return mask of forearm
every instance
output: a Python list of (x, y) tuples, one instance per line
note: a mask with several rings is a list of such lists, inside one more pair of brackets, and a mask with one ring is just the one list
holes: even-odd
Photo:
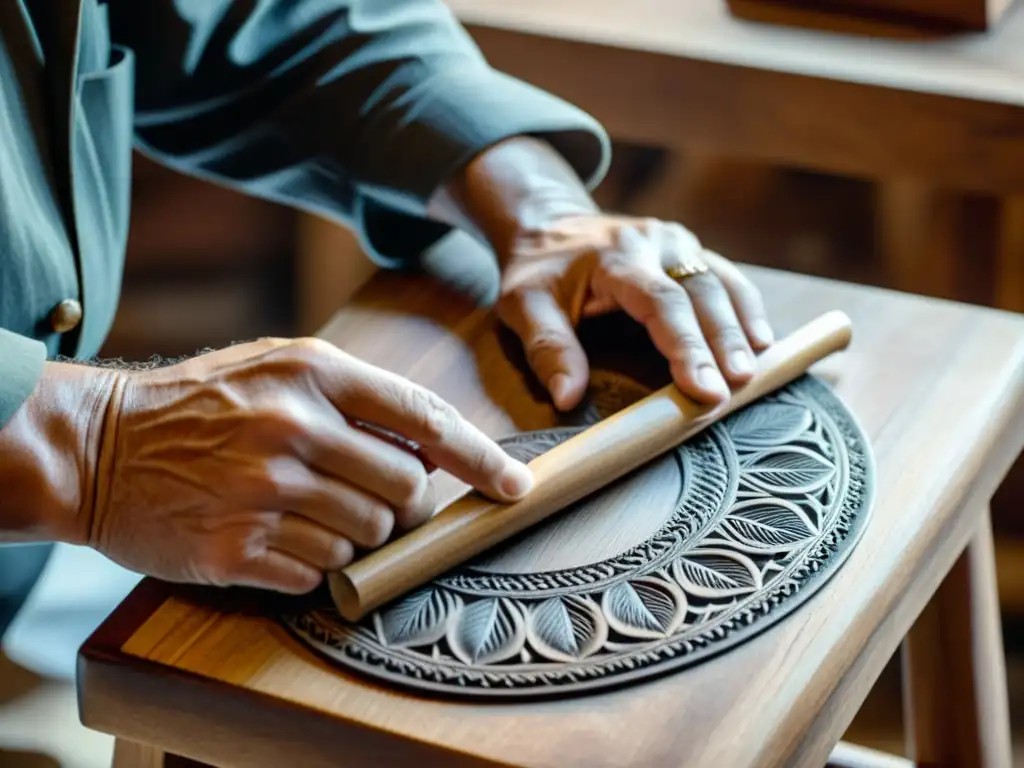
[(556, 146), (588, 184), (597, 183), (607, 169), (611, 142), (594, 118), (555, 96), (489, 67), (477, 47), (442, 0), (405, 0), (396, 4), (371, 0), (270, 0), (256, 4), (239, 0), (191, 4), (114, 0), (108, 4), (114, 40), (136, 52), (136, 129), (141, 148), (182, 172), (199, 174), (242, 191), (321, 215), (356, 230), (369, 257), (384, 267), (411, 266), (447, 232), (427, 217), (428, 200), (435, 190), (481, 151), (515, 135), (542, 135)]
[(82, 522), (79, 513), (94, 488), (95, 464), (108, 389), (112, 386), (115, 374), (99, 371), (84, 377), (77, 366), (61, 363), (46, 363), (44, 373), (33, 392), (0, 431), (0, 538), (0, 542), (51, 541), (82, 543)]
[(541, 234), (544, 226), (558, 217), (598, 212), (598, 207), (571, 165), (548, 142), (524, 136), (500, 142), (479, 154), (434, 195), (428, 211), (436, 219), (471, 232), (488, 242), (500, 258), (511, 251), (514, 240)]

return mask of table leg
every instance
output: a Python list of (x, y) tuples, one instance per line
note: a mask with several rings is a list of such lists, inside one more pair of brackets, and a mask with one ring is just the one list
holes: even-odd
[(365, 255), (357, 238), (347, 229), (314, 214), (300, 214), (296, 245), (297, 293), (297, 332), (303, 335), (315, 333), (377, 271), (376, 265)]
[(116, 738), (113, 759), (111, 768), (211, 768), (205, 764), (172, 754), (153, 746), (140, 744), (123, 739)]
[(1014, 197), (1003, 200), (999, 244), (995, 272), (995, 305), (1002, 309), (1017, 312), (1024, 312), (1024, 197)]
[(914, 180), (880, 180), (877, 191), (876, 214), (879, 250), (887, 286), (900, 291), (950, 299), (959, 299), (957, 288), (958, 255), (961, 234), (962, 198), (954, 193), (936, 189), (925, 183)]
[(985, 509), (974, 536), (912, 628), (903, 644), (905, 721), (907, 730), (908, 754), (919, 766), (946, 766), (960, 768), (1009, 768), (1011, 764), (1011, 744), (1004, 656), (996, 580), (990, 513)]
[(699, 236), (706, 227), (721, 228), (724, 220), (731, 219), (737, 214), (747, 214), (763, 206), (773, 193), (779, 170), (775, 165), (738, 158), (699, 146), (687, 146), (668, 150), (664, 166), (652, 184), (638, 191), (624, 212), (639, 217), (650, 217), (681, 223)]

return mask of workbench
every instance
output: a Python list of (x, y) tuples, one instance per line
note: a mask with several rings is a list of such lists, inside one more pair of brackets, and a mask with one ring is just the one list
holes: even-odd
[[(1024, 319), (1020, 315), (748, 266), (780, 336), (828, 310), (841, 309), (853, 319), (853, 343), (811, 369), (844, 400), (870, 439), (877, 466), (876, 499), (869, 525), (845, 564), (812, 600), (765, 633), (693, 668), (615, 691), (558, 701), (486, 704), (434, 700), (387, 688), (339, 669), (301, 644), (273, 618), (279, 599), (267, 594), (174, 586), (146, 579), (82, 647), (79, 669), (80, 712), (86, 726), (117, 736), (116, 766), (182, 766), (175, 754), (223, 768), (413, 765), (617, 766), (626, 764), (708, 766), (822, 765), (830, 755), (840, 765), (852, 748), (838, 743), (887, 662), (902, 647), (906, 656), (912, 755), (929, 764), (1010, 766), (1010, 738), (988, 501), (1024, 445)], [(377, 274), (319, 333), (352, 354), (432, 388), (493, 437), (553, 425), (558, 416), (525, 371), (524, 364), (490, 312), (453, 293), (440, 278), (457, 263), (462, 278), (477, 263), (482, 280), (495, 278), (493, 264), (482, 258), (439, 263), (431, 276)], [(608, 338), (589, 339), (587, 350), (608, 364), (632, 356), (657, 365), (651, 349), (633, 342), (618, 350)]]

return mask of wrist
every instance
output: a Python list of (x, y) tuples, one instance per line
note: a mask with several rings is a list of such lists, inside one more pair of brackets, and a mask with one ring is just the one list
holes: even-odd
[(110, 398), (120, 373), (70, 364), (47, 362), (36, 388), (0, 433), (3, 461), (0, 465), (5, 497), (0, 503), (0, 514), (4, 539), (24, 541), (55, 541), (76, 544), (87, 544), (102, 433)]
[(431, 213), (451, 224), (472, 230), (492, 247), (501, 265), (505, 265), (519, 243), (534, 240), (555, 222), (568, 217), (600, 213), (598, 207), (569, 163), (546, 142), (528, 137), (517, 137), (497, 144), (481, 153), (442, 189), (431, 204)]

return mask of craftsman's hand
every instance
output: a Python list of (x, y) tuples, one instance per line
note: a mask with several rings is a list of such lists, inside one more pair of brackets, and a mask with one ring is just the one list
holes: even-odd
[[(581, 318), (619, 309), (645, 326), (655, 346), (669, 362), (673, 379), (683, 392), (701, 402), (716, 403), (728, 398), (730, 385), (741, 385), (754, 373), (754, 353), (772, 343), (772, 335), (758, 291), (729, 260), (701, 248), (696, 238), (681, 226), (653, 220), (641, 221), (595, 213), (558, 217), (536, 230), (522, 232), (508, 248), (497, 310), (501, 318), (522, 339), (531, 368), (550, 391), (555, 404), (563, 409), (575, 406), (582, 397), (589, 378), (587, 358), (574, 331)], [(697, 257), (710, 269), (677, 281), (665, 272), (669, 268)]]
[[(715, 404), (727, 399), (730, 387), (747, 382), (755, 368), (753, 354), (771, 344), (774, 338), (758, 291), (729, 260), (704, 249), (695, 236), (678, 224), (608, 215), (600, 211), (573, 170), (547, 143), (521, 136), (494, 145), (475, 158), (432, 199), (430, 211), (440, 219), (477, 231), (496, 251), (503, 275), (497, 311), (522, 340), (531, 366), (560, 409), (570, 409), (580, 402), (589, 378), (588, 362), (575, 331), (581, 319), (597, 313), (621, 310), (645, 327), (655, 345), (669, 362), (674, 380), (684, 393), (702, 402)], [(709, 267), (706, 272), (676, 280), (666, 271), (697, 262)]]
[(181, 363), (149, 371), (120, 373), (102, 428), (94, 490), (82, 515), (85, 542), (126, 567), (168, 580), (223, 585), (245, 585), (301, 593), (316, 587), (324, 571), (348, 565), (356, 549), (379, 547), (395, 530), (415, 527), (435, 511), (435, 492), (426, 464), (442, 468), (495, 500), (512, 501), (528, 491), (532, 474), (434, 394), (402, 378), (353, 358), (325, 342), (262, 340), (202, 355)]

